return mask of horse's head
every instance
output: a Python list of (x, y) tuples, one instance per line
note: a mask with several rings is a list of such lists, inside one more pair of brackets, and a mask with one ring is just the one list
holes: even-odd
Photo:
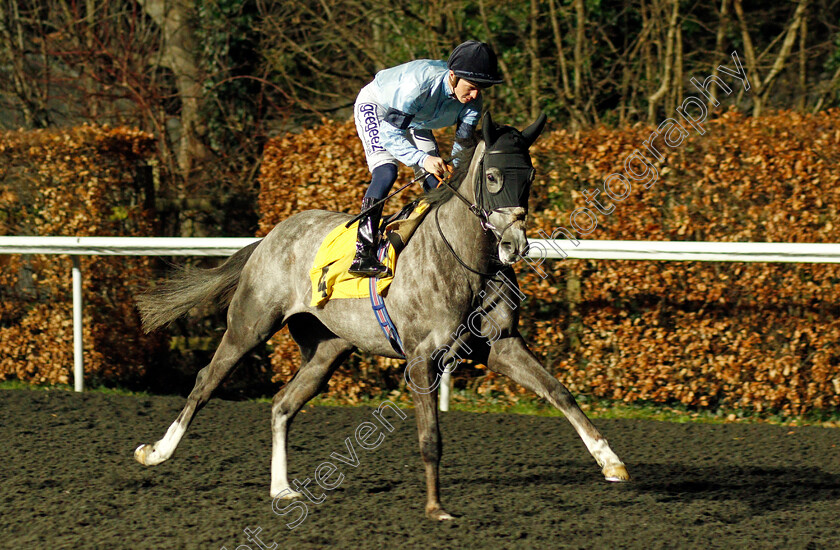
[(498, 257), (502, 264), (509, 265), (525, 255), (527, 246), (525, 227), (531, 184), (535, 175), (528, 148), (536, 141), (545, 126), (546, 117), (543, 113), (527, 128), (521, 132), (512, 127), (495, 125), (488, 112), (483, 119), (483, 151), (477, 151), (476, 157), (480, 157), (475, 183), (475, 202), (486, 222), (485, 226), (493, 231), (498, 240)]

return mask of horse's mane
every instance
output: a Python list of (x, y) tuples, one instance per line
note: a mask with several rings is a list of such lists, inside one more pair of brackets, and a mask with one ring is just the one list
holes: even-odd
[[(468, 148), (462, 149), (454, 159), (456, 166), (450, 179), (450, 185), (456, 189), (460, 187), (469, 170), (472, 158), (475, 152), (476, 145)], [(452, 189), (448, 186), (442, 184), (438, 187), (425, 195), (425, 200), (429, 202), (431, 206), (436, 206), (445, 203), (454, 196)]]

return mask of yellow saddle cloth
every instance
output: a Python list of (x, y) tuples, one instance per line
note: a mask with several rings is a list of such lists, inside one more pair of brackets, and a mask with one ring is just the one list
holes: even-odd
[[(321, 306), (331, 299), (369, 297), (370, 278), (348, 274), (348, 270), (354, 258), (358, 221), (347, 228), (343, 222), (327, 235), (319, 248), (310, 271), (310, 278), (312, 286), (312, 298), (309, 306), (316, 307)], [(429, 205), (425, 201), (421, 201), (408, 218), (389, 223), (385, 230), (386, 235), (392, 231), (399, 235), (401, 243), (406, 242), (426, 213)], [(390, 275), (378, 278), (376, 282), (377, 293), (384, 295), (393, 280), (393, 274), (396, 269), (397, 252), (394, 246), (389, 246), (387, 256), (382, 262), (389, 270)]]

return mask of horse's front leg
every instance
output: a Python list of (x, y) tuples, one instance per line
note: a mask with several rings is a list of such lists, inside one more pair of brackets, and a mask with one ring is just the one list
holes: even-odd
[(424, 463), (427, 489), (427, 499), (425, 509), (426, 516), (431, 519), (438, 520), (451, 520), (455, 518), (444, 510), (440, 502), (439, 466), (442, 452), (442, 446), (438, 421), (438, 412), (437, 407), (439, 376), (432, 361), (412, 360), (407, 366), (407, 377), (414, 401), (421, 457)]
[(630, 477), (624, 464), (613, 451), (606, 440), (579, 407), (568, 389), (542, 367), (519, 335), (499, 339), (492, 344), (488, 360), (489, 369), (507, 376), (524, 387), (534, 392), (562, 411), (573, 426), (596, 461), (608, 481), (629, 481)]

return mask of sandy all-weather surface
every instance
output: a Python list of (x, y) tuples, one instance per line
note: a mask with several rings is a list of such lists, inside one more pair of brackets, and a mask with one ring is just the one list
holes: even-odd
[[(602, 420), (597, 423), (627, 465), (634, 481), (624, 484), (607, 484), (568, 423), (561, 418), (451, 412), (443, 415), (444, 457), (442, 463), (443, 504), (458, 519), (440, 524), (423, 518), (424, 486), (412, 410), (376, 450), (366, 451), (355, 445), (359, 464), (356, 468), (339, 464), (346, 479), (318, 505), (310, 505), (307, 519), (293, 531), (284, 525), (294, 517), (274, 514), (269, 496), (270, 431), (268, 403), (213, 401), (200, 413), (173, 458), (157, 467), (143, 467), (132, 459), (136, 445), (157, 440), (180, 411), (183, 398), (118, 396), (90, 393), (0, 390), (2, 458), (0, 548), (81, 549), (260, 548), (242, 530), (259, 527), (262, 544), (279, 548), (770, 548), (840, 548), (840, 429), (735, 424), (717, 425)], [(369, 408), (308, 407), (297, 418), (290, 437), (290, 479), (314, 478), (314, 470), (334, 452), (346, 454), (345, 439), (372, 416)]]

